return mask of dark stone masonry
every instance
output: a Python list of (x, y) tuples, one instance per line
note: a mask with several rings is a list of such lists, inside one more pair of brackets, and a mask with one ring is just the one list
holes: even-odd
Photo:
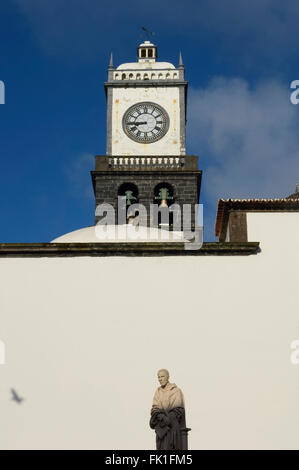
[[(124, 194), (120, 191), (126, 187), (135, 189), (136, 202), (144, 205), (147, 211), (147, 225), (150, 226), (150, 205), (160, 203), (156, 198), (160, 187), (167, 187), (171, 198), (168, 203), (169, 206), (174, 203), (178, 204), (182, 210), (184, 204), (190, 204), (192, 208), (192, 227), (194, 227), (195, 221), (195, 205), (199, 202), (201, 183), (202, 171), (198, 169), (198, 156), (192, 156), (178, 157), (180, 156), (132, 157), (96, 156), (96, 160), (95, 171), (91, 171), (95, 196), (96, 208), (99, 204), (106, 203), (110, 204), (114, 208), (117, 222), (117, 214), (118, 196)], [(95, 223), (100, 219), (96, 216)]]

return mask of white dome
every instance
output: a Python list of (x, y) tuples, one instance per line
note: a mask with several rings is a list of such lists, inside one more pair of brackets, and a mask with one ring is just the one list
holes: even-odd
[[(121, 225), (101, 226), (97, 225), (84, 228), (63, 235), (51, 241), (51, 243), (97, 243), (114, 242), (118, 243), (125, 242), (159, 242), (163, 241), (170, 242), (184, 242), (184, 236), (183, 232), (172, 232), (155, 228), (139, 226), (135, 226), (131, 224)], [(106, 227), (107, 232), (103, 231)]]
[(175, 67), (173, 64), (166, 62), (158, 62), (152, 61), (154, 62), (143, 62), (125, 63), (118, 66), (116, 70), (140, 70), (149, 69), (153, 70), (168, 69), (175, 69)]
[(143, 47), (155, 47), (155, 45), (151, 42), (148, 40), (146, 40), (138, 46), (140, 47), (138, 48)]

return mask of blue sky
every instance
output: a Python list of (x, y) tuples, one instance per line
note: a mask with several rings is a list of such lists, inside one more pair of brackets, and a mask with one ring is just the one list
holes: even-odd
[(298, 60), (298, 45), (299, 3), (294, 1), (268, 0), (227, 0), (171, 1), (131, 2), (88, 0), (6, 0), (0, 3), (0, 79), (5, 83), (6, 103), (0, 106), (0, 152), (1, 164), (0, 201), (1, 207), (0, 242), (46, 242), (64, 233), (93, 224), (94, 204), (90, 173), (93, 168), (93, 155), (106, 153), (106, 105), (103, 87), (110, 51), (114, 53), (115, 65), (136, 59), (136, 47), (141, 41), (141, 25), (154, 31), (160, 59), (178, 64), (178, 51), (182, 51), (189, 87), (187, 137), (187, 153), (199, 155), (203, 178), (201, 201), (204, 205), (205, 225), (205, 241), (212, 239), (218, 197), (283, 197), (293, 192), (299, 180), (299, 107), (290, 104), (290, 81), (299, 79)]

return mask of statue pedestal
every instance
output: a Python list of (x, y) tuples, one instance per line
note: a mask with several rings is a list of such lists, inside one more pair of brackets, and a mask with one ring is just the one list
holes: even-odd
[(182, 428), (181, 430), (181, 434), (182, 450), (188, 450), (188, 432), (191, 431), (191, 428)]

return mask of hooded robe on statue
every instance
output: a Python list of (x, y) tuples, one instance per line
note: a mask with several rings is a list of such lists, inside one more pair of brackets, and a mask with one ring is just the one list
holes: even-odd
[(174, 384), (167, 383), (165, 387), (159, 387), (156, 391), (153, 399), (153, 403), (151, 411), (150, 427), (156, 431), (156, 446), (157, 450), (183, 450), (181, 432), (181, 428), (185, 426), (185, 410), (184, 399), (182, 391)]

